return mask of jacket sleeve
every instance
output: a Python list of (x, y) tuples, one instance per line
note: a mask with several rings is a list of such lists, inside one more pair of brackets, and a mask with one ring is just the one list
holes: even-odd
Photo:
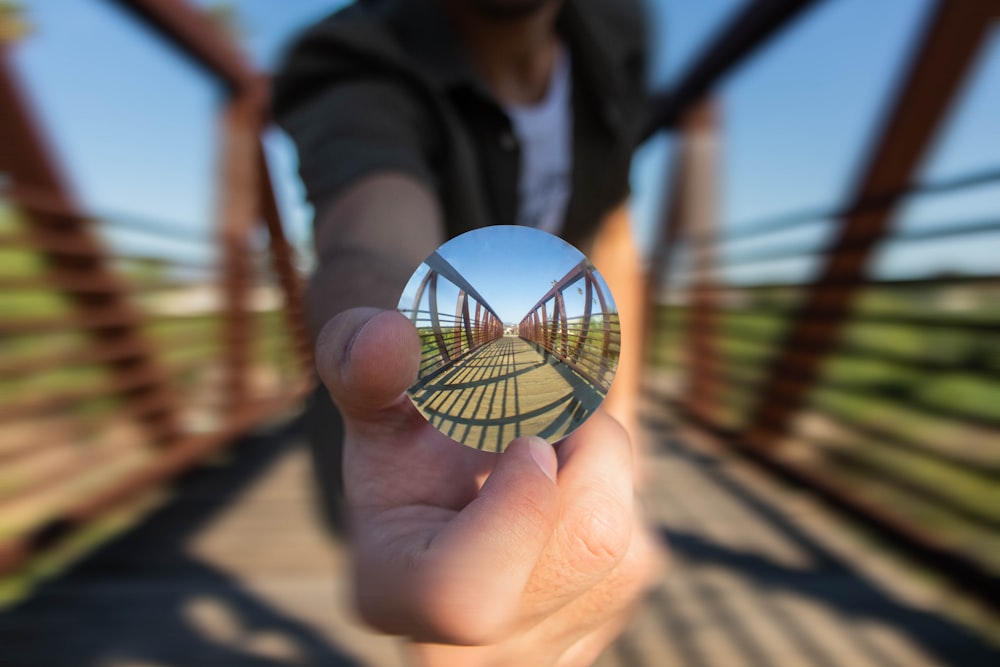
[(294, 141), (299, 156), (299, 171), (309, 200), (316, 207), (333, 198), (346, 187), (367, 174), (382, 171), (400, 172), (416, 178), (436, 192), (437, 186), (431, 164), (433, 127), (428, 113), (417, 96), (403, 83), (389, 79), (369, 76), (348, 78), (330, 83), (320, 92), (287, 109), (276, 105), (276, 120)]

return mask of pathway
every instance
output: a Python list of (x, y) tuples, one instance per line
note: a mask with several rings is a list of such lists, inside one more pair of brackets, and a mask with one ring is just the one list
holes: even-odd
[(600, 405), (602, 394), (589, 382), (550, 355), (539, 351), (536, 346), (516, 336), (503, 336), (472, 352), (416, 391), (414, 397), (416, 405), (434, 425), (454, 439), (494, 452), (522, 433), (530, 433), (554, 440), (581, 423)]
[[(401, 664), (395, 640), (370, 634), (346, 611), (349, 593), (348, 554), (341, 542), (321, 536), (311, 505), (307, 450), (297, 432), (289, 430), (244, 442), (232, 459), (211, 466), (185, 481), (175, 499), (126, 536), (98, 552), (70, 574), (53, 581), (23, 606), (0, 616), (0, 663), (5, 667), (271, 667), (301, 665), (332, 667), (394, 667)], [(686, 432), (682, 440), (669, 421), (659, 416), (651, 426), (653, 441), (646, 502), (651, 516), (671, 544), (672, 564), (668, 578), (648, 598), (625, 635), (601, 659), (598, 667), (935, 667), (943, 665), (997, 667), (1000, 656), (979, 636), (940, 613), (943, 590), (918, 580), (800, 492), (783, 487), (737, 458), (713, 451)]]

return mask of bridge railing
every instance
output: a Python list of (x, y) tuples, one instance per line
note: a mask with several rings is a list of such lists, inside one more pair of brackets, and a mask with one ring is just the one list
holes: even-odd
[[(597, 279), (593, 268), (587, 260), (583, 260), (553, 284), (550, 290), (531, 308), (518, 325), (519, 334), (523, 339), (535, 343), (547, 353), (556, 357), (602, 392), (609, 390), (620, 351), (621, 341), (620, 323), (613, 302), (602, 282)], [(579, 291), (583, 298), (583, 314), (568, 314), (565, 293), (571, 289)], [(595, 302), (599, 310), (594, 310)]]
[[(400, 307), (416, 326), (422, 341), (422, 352), (419, 374), (422, 383), (426, 383), (486, 344), (504, 335), (504, 326), (500, 317), (472, 285), (439, 254), (435, 253), (422, 265), (425, 272), (418, 286), (411, 307)], [(440, 292), (442, 282), (457, 290), (453, 310), (450, 303), (442, 303)]]
[(0, 44), (0, 273), (0, 577), (16, 575), (16, 585), (0, 585), (0, 599), (37, 577), (39, 557), (49, 564), (66, 561), (150, 506), (170, 481), (250, 429), (292, 410), (313, 383), (311, 346), (303, 325), (300, 276), (278, 212), (261, 136), (265, 127), (266, 88), (219, 27), (198, 9), (177, 0), (123, 0), (119, 2), (215, 76), (222, 86), (218, 220), (189, 232), (180, 224), (106, 212), (88, 214), (82, 210), (8, 60), (9, 45)]
[[(1000, 516), (995, 491), (1000, 462), (1000, 313), (995, 309), (1000, 288), (1000, 263), (967, 267), (961, 255), (1000, 242), (1000, 224), (994, 215), (974, 220), (947, 214), (932, 224), (906, 215), (910, 207), (928, 200), (970, 193), (996, 194), (1000, 173), (995, 167), (936, 182), (919, 183), (917, 174), (1000, 15), (1000, 3), (940, 0), (933, 5), (855, 182), (841, 206), (748, 223), (722, 233), (715, 215), (721, 191), (718, 176), (724, 148), (713, 91), (729, 73), (819, 1), (757, 0), (746, 4), (682, 77), (676, 88), (659, 98), (654, 126), (676, 132), (676, 158), (649, 274), (650, 361), (665, 402), (685, 427), (708, 433), (783, 476), (807, 487), (995, 606), (1000, 596)], [(919, 245), (920, 259), (904, 263), (895, 260)], [(953, 252), (948, 276), (924, 267), (939, 266)], [(781, 241), (786, 234), (801, 234), (805, 242)]]

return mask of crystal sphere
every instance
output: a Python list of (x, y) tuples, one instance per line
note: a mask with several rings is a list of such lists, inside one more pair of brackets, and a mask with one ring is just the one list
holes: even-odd
[(620, 323), (614, 300), (604, 280), (581, 252), (557, 237), (527, 226), (490, 226), (466, 233), (444, 243), (416, 269), (403, 291), (397, 308), (415, 324), (423, 343), (417, 381), (407, 391), (418, 411), (441, 432), (463, 445), (492, 452), (503, 451), (515, 437), (534, 434), (553, 442), (567, 436), (596, 411), (610, 388), (617, 367), (621, 342)]

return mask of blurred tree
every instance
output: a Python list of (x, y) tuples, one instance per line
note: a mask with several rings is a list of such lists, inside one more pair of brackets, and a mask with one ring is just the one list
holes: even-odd
[(0, 0), (0, 44), (13, 44), (25, 38), (33, 32), (33, 28), (27, 19), (23, 3), (18, 0)]

